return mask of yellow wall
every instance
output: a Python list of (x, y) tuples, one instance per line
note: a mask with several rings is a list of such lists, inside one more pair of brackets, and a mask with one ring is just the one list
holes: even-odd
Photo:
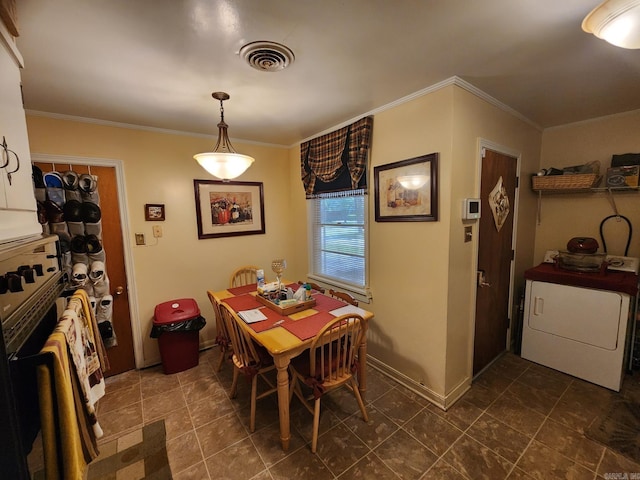
[[(461, 198), (476, 196), (479, 189), (478, 166), (478, 136), (522, 153), (523, 173), (538, 171), (540, 133), (532, 127), (457, 86), (449, 86), (375, 114), (369, 172), (370, 193), (369, 198), (370, 282), (373, 301), (364, 307), (376, 314), (369, 333), (369, 352), (376, 360), (426, 392), (428, 396), (444, 404), (447, 395), (470, 382), (475, 292), (475, 242), (464, 243), (460, 207)], [(165, 203), (167, 217), (157, 246), (138, 247), (130, 237), (133, 252), (140, 318), (144, 341), (145, 366), (160, 361), (156, 342), (148, 337), (155, 304), (175, 298), (195, 297), (209, 322), (201, 340), (210, 344), (214, 340), (213, 315), (205, 290), (226, 288), (230, 272), (239, 264), (263, 265), (269, 276), (269, 262), (275, 257), (286, 257), (289, 263), (285, 276), (295, 281), (307, 277), (307, 208), (300, 178), (299, 146), (289, 149), (234, 142), (237, 149), (256, 158), (256, 162), (239, 180), (264, 182), (266, 234), (222, 239), (197, 240), (193, 180), (210, 178), (191, 157), (194, 153), (210, 149), (212, 139), (111, 127), (33, 116), (27, 118), (32, 153), (118, 159), (124, 163), (131, 234), (141, 232), (151, 239), (151, 225), (143, 220), (144, 203)], [(439, 153), (439, 221), (376, 223), (374, 213), (374, 167), (435, 152)], [(532, 265), (535, 196), (527, 189), (521, 189), (517, 272)]]
[[(375, 222), (373, 187), (369, 199), (370, 281), (373, 298), (371, 307), (376, 316), (369, 329), (369, 351), (374, 357), (418, 383), (439, 394), (443, 394), (445, 382), (444, 373), (447, 308), (448, 246), (449, 202), (446, 188), (440, 190), (439, 200), (440, 220), (436, 222)], [(439, 185), (448, 185), (451, 174), (452, 88), (445, 88), (377, 114), (374, 119), (369, 177), (373, 183), (373, 167), (432, 153), (439, 153)]]
[[(537, 171), (541, 136), (537, 129), (457, 86), (450, 86), (376, 115), (374, 121), (370, 174), (373, 179), (373, 167), (434, 152), (439, 152), (439, 221), (420, 223), (378, 223), (374, 221), (373, 194), (370, 198), (370, 213), (371, 283), (373, 298), (370, 308), (376, 315), (370, 328), (369, 353), (417, 384), (422, 384), (433, 397), (444, 399), (458, 387), (469, 384), (472, 364), (473, 321), (475, 313), (475, 258), (477, 242), (474, 222), (474, 242), (464, 243), (463, 223), (460, 217), (461, 199), (478, 195), (479, 187), (478, 141), (480, 137), (521, 153), (523, 173)], [(517, 243), (516, 276), (531, 265), (535, 225), (533, 218), (536, 198), (526, 189), (521, 193)]]
[[(573, 166), (596, 160), (601, 161), (601, 173), (605, 174), (613, 154), (640, 153), (640, 111), (607, 117), (546, 130), (543, 136), (540, 168)], [(606, 193), (590, 194), (550, 195), (542, 197), (541, 208), (541, 224), (537, 227), (534, 263), (541, 263), (545, 250), (566, 250), (566, 245), (569, 239), (576, 236), (588, 236), (596, 238), (601, 245), (600, 252), (603, 250), (599, 232), (599, 225), (604, 218), (615, 213)], [(614, 193), (614, 198), (618, 213), (629, 218), (635, 230), (633, 236), (628, 256), (640, 257), (640, 195), (635, 192)], [(625, 221), (607, 220), (605, 227), (605, 238), (608, 253), (623, 256), (627, 239), (627, 227)]]
[[(139, 315), (138, 321), (142, 331), (145, 366), (160, 362), (157, 341), (149, 337), (154, 308), (158, 303), (184, 297), (196, 299), (208, 324), (201, 333), (201, 342), (212, 344), (215, 338), (214, 314), (206, 294), (207, 289), (219, 290), (227, 287), (231, 272), (241, 264), (253, 264), (265, 267), (266, 278), (273, 278), (269, 265), (274, 257), (288, 257), (297, 241), (288, 234), (295, 218), (287, 214), (290, 205), (288, 193), (302, 187), (292, 186), (287, 149), (249, 144), (234, 144), (237, 150), (255, 157), (257, 162), (238, 180), (264, 182), (266, 234), (199, 240), (197, 234), (193, 179), (213, 179), (192, 158), (193, 154), (212, 149), (212, 139), (135, 130), (33, 116), (27, 116), (31, 153), (114, 159), (122, 160), (124, 166), (131, 238), (127, 239), (132, 248)], [(132, 235), (137, 232), (145, 233), (148, 245), (153, 243), (151, 228), (153, 224), (144, 220), (145, 203), (161, 203), (166, 205), (166, 221), (162, 223), (163, 235), (155, 246), (136, 246)], [(297, 279), (299, 266), (297, 262), (291, 262), (285, 275)]]
[[(449, 289), (446, 371), (447, 383), (445, 391), (449, 392), (465, 380), (472, 367), (473, 338), (475, 309), (477, 236), (479, 231), (477, 222), (461, 221), (461, 203), (463, 198), (479, 196), (480, 175), (479, 139), (495, 145), (496, 149), (520, 158), (520, 178), (529, 178), (529, 173), (538, 170), (540, 151), (541, 132), (527, 123), (492, 105), (466, 90), (454, 88), (453, 140), (453, 174), (450, 186), (450, 224)], [(526, 183), (521, 183), (516, 213), (515, 201), (511, 206), (513, 214), (518, 214), (515, 224), (516, 244), (516, 255), (514, 269), (514, 304), (518, 299), (518, 293), (523, 284), (522, 272), (531, 266), (535, 225), (533, 219), (535, 200)], [(464, 243), (464, 226), (472, 225), (474, 240), (468, 243)]]

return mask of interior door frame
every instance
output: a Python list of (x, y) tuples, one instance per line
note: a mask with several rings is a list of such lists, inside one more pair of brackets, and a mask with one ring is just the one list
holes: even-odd
[[(478, 164), (476, 192), (481, 192), (482, 167), (484, 154), (484, 150), (491, 150), (498, 153), (516, 158), (516, 176), (518, 179), (515, 190), (515, 195), (513, 207), (513, 222), (511, 246), (514, 253), (513, 258), (510, 263), (509, 304), (508, 312), (509, 316), (509, 325), (506, 336), (506, 349), (509, 350), (512, 333), (514, 316), (513, 304), (515, 276), (515, 265), (517, 257), (517, 233), (519, 202), (519, 195), (521, 184), (521, 152), (514, 149), (487, 139), (479, 136), (477, 144), (478, 148), (477, 153)], [(473, 339), (470, 346), (469, 363), (468, 367), (471, 378), (477, 377), (489, 367), (493, 362), (489, 363), (485, 368), (474, 376), (473, 371), (475, 336), (476, 306), (477, 298), (477, 280), (479, 245), (479, 229), (475, 229), (478, 233), (475, 237), (474, 247), (472, 277), (473, 281), (473, 323), (471, 329), (471, 338)], [(481, 212), (482, 215), (492, 214), (489, 212)]]
[(81, 165), (105, 167), (111, 167), (115, 168), (119, 210), (121, 221), (125, 271), (127, 280), (128, 299), (133, 342), (135, 365), (136, 369), (144, 368), (144, 364), (141, 331), (139, 322), (133, 322), (134, 318), (139, 318), (139, 314), (133, 257), (129, 239), (131, 238), (125, 182), (124, 166), (122, 160), (102, 158), (85, 157), (31, 153), (31, 159), (33, 163), (38, 162), (65, 165)]

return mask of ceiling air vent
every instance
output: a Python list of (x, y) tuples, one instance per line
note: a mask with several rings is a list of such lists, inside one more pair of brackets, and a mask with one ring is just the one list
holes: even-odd
[(288, 47), (274, 42), (264, 41), (257, 41), (246, 44), (240, 49), (239, 54), (251, 67), (261, 71), (269, 72), (273, 72), (285, 69), (294, 62), (295, 58), (294, 54)]

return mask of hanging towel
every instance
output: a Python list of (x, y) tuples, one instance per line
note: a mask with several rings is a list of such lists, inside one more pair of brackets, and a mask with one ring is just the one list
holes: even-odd
[(64, 329), (70, 327), (69, 322), (60, 322), (40, 352), (46, 360), (37, 369), (43, 447), (45, 460), (45, 472), (47, 480), (82, 480), (87, 463), (98, 456), (97, 442), (94, 435), (90, 442), (82, 435), (82, 431), (89, 432), (89, 438), (93, 432), (92, 428), (81, 428), (79, 423), (85, 420), (83, 405), (79, 408), (74, 400), (73, 381), (73, 372), (69, 358), (67, 339)]
[[(103, 433), (96, 415), (96, 402), (105, 395), (105, 382), (103, 374), (103, 366), (106, 355), (100, 336), (97, 332), (97, 323), (91, 307), (89, 298), (84, 290), (78, 290), (69, 301), (67, 308), (63, 313), (59, 322), (69, 322), (69, 328), (65, 328), (69, 350), (75, 369), (83, 397), (82, 399), (88, 420), (92, 426), (96, 437), (101, 438)], [(101, 349), (105, 355), (98, 354)]]
[(54, 331), (50, 336), (41, 351), (46, 361), (37, 368), (41, 413), (42, 437), (45, 460), (46, 480), (57, 479), (66, 480), (82, 479), (87, 464), (98, 456), (97, 439), (103, 435), (96, 416), (95, 403), (106, 393), (103, 372), (109, 368), (106, 352), (97, 328), (97, 323), (86, 292), (78, 290), (71, 298)]
[(81, 393), (81, 404), (86, 411), (97, 438), (102, 437), (103, 433), (96, 416), (95, 406), (98, 400), (104, 396), (105, 390), (105, 384), (95, 347), (95, 343), (90, 337), (87, 326), (82, 319), (73, 309), (70, 308), (64, 311), (58, 325), (65, 325), (64, 330), (69, 350), (70, 357), (78, 380)]
[[(70, 301), (76, 299), (80, 302), (82, 314), (87, 321), (88, 326), (95, 342), (96, 349), (100, 363), (101, 368), (103, 372), (107, 372), (110, 368), (110, 364), (108, 359), (107, 352), (98, 328), (98, 323), (88, 295), (85, 291), (80, 289), (75, 292)], [(76, 307), (76, 312), (79, 313), (79, 311)]]

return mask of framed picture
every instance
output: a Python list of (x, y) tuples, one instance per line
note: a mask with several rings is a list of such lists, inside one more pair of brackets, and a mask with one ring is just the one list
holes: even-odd
[(380, 166), (374, 167), (375, 197), (375, 221), (380, 222), (395, 222), (438, 221), (438, 197), (437, 193), (438, 153), (430, 154)]
[(165, 208), (164, 204), (145, 204), (145, 221), (165, 221)]
[(198, 233), (198, 238), (203, 239), (244, 235), (265, 234), (263, 182), (244, 182), (201, 180), (194, 180), (195, 199)]

